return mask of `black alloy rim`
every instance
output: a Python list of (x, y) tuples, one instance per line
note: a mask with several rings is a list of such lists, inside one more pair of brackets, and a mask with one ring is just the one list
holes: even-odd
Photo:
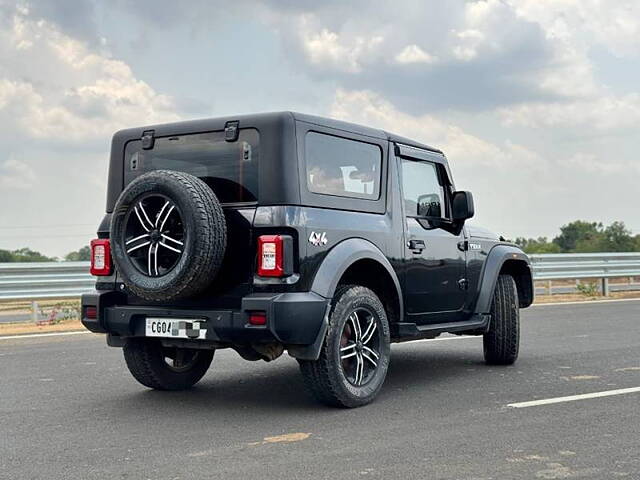
[(340, 341), (340, 358), (342, 370), (346, 379), (353, 385), (359, 387), (364, 386), (372, 380), (380, 365), (381, 345), (381, 339), (378, 324), (378, 319), (376, 314), (367, 308), (359, 307), (350, 314), (344, 325)]
[(137, 200), (129, 210), (125, 218), (124, 243), (124, 248), (128, 257), (133, 265), (142, 273), (150, 277), (158, 277), (166, 274), (174, 268), (181, 258), (184, 250), (186, 234), (180, 210), (176, 204), (169, 198), (160, 194), (152, 194), (144, 196)]

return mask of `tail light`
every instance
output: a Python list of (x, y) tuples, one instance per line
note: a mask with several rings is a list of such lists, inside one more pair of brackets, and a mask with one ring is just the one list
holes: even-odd
[(272, 277), (283, 277), (292, 274), (293, 262), (293, 258), (292, 237), (287, 235), (263, 235), (258, 238), (258, 265), (257, 272), (259, 276)]
[(266, 325), (267, 321), (266, 312), (262, 311), (255, 311), (257, 312), (252, 312), (249, 317), (249, 324), (251, 325), (258, 326), (262, 326)]
[(90, 274), (97, 276), (107, 276), (111, 274), (111, 265), (110, 242), (108, 239), (96, 239), (91, 241), (91, 263)]
[(97, 307), (93, 306), (89, 306), (85, 307), (85, 318), (90, 319), (96, 319), (97, 317)]

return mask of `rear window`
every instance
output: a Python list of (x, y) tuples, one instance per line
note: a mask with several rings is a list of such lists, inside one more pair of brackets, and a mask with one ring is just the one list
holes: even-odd
[(241, 203), (258, 201), (258, 184), (259, 132), (254, 129), (242, 129), (236, 142), (225, 142), (223, 131), (155, 138), (154, 149), (143, 150), (140, 139), (128, 142), (125, 149), (124, 168), (126, 185), (141, 174), (155, 170), (164, 169), (188, 173), (200, 178), (212, 188), (222, 203)]
[(307, 186), (309, 191), (320, 194), (375, 200), (379, 199), (380, 189), (380, 173), (382, 158), (382, 150), (376, 145), (314, 132), (307, 132), (305, 139), (305, 155)]

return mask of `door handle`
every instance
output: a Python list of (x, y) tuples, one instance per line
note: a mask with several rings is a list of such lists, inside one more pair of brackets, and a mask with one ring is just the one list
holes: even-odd
[(425, 243), (423, 240), (416, 239), (412, 239), (407, 242), (407, 245), (410, 250), (414, 253), (420, 253), (426, 248)]

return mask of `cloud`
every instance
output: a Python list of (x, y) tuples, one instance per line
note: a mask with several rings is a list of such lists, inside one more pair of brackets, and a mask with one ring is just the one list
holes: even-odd
[(152, 86), (137, 77), (128, 64), (112, 57), (101, 43), (82, 38), (82, 33), (65, 24), (60, 14), (55, 20), (42, 18), (42, 9), (2, 4), (0, 10), (0, 148), (0, 225), (43, 225), (43, 230), (31, 236), (0, 237), (3, 248), (35, 247), (58, 256), (85, 244), (91, 237), (91, 227), (85, 227), (84, 232), (77, 235), (59, 227), (64, 219), (73, 218), (75, 223), (96, 224), (104, 213), (105, 185), (110, 136), (120, 128), (179, 119), (173, 99), (156, 91)]
[(413, 116), (399, 110), (392, 104), (377, 94), (370, 91), (347, 91), (340, 88), (336, 93), (330, 112), (331, 117), (377, 127), (396, 133), (400, 132), (405, 136), (442, 149), (453, 162), (460, 163), (465, 166), (499, 168), (508, 166), (512, 168), (542, 168), (548, 164), (540, 156), (524, 147), (508, 140), (501, 145), (495, 145), (476, 136), (467, 133), (460, 127), (430, 115)]
[(580, 128), (593, 132), (619, 131), (623, 129), (632, 129), (637, 131), (640, 120), (640, 93), (635, 93), (619, 96), (609, 95), (572, 102), (556, 103), (527, 103), (501, 109), (500, 113), (505, 125), (515, 125), (538, 128), (553, 127), (558, 126)]
[(0, 164), (0, 188), (5, 189), (11, 189), (26, 190), (34, 187), (37, 182), (37, 177), (34, 170), (26, 163), (10, 157), (9, 159)]
[(473, 29), (469, 29), (459, 32), (454, 32), (455, 36), (458, 40), (458, 44), (453, 46), (452, 52), (455, 58), (464, 61), (469, 61), (474, 59), (478, 54), (478, 49), (485, 39), (485, 35), (481, 31)]
[(508, 0), (519, 16), (539, 24), (546, 32), (548, 37), (583, 46), (601, 45), (614, 55), (621, 57), (637, 57), (640, 53), (640, 3), (635, 0), (618, 0), (614, 2), (603, 0), (559, 0), (551, 1), (529, 0)]
[(412, 44), (408, 45), (397, 54), (395, 58), (396, 62), (400, 64), (426, 63), (427, 64), (434, 63), (437, 61), (437, 57), (433, 56), (426, 52), (421, 48), (418, 45)]
[(349, 42), (343, 42), (339, 34), (323, 29), (316, 33), (309, 33), (303, 37), (303, 41), (304, 51), (312, 65), (325, 67), (329, 67), (338, 71), (349, 73), (359, 73), (362, 69), (362, 63), (368, 55), (375, 51), (376, 47), (382, 43), (384, 39), (380, 36), (366, 37), (359, 36), (353, 39)]
[(501, 1), (472, 2), (406, 1), (392, 6), (386, 2), (373, 0), (364, 11), (360, 3), (321, 3), (306, 9), (279, 9), (270, 4), (260, 6), (261, 15), (281, 37), (289, 59), (298, 69), (320, 80), (330, 79), (347, 89), (366, 89), (377, 91), (414, 115), (435, 109), (483, 110), (525, 101), (553, 100), (566, 95), (566, 91), (559, 91), (542, 77), (546, 68), (550, 71), (560, 67), (552, 45), (538, 24), (518, 16), (513, 8)]
[(109, 57), (108, 53), (91, 50), (85, 43), (69, 36), (47, 21), (31, 18), (28, 8), (21, 8), (1, 21), (6, 27), (0, 33), (0, 121), (5, 125), (11, 125), (19, 134), (29, 138), (79, 142), (111, 135), (115, 130), (127, 126), (173, 120), (177, 118), (171, 98), (157, 93), (146, 82), (136, 79), (129, 65)]
[[(68, 35), (82, 40), (87, 42), (91, 45), (98, 45), (101, 39), (97, 33), (98, 26), (95, 20), (95, 6), (94, 2), (85, 0), (34, 0), (22, 1), (18, 0), (13, 2), (6, 0), (7, 5), (13, 4), (14, 11), (24, 14), (28, 14), (35, 19), (44, 19)], [(6, 8), (11, 12), (11, 7)], [(6, 1), (0, 0), (0, 4)]]

